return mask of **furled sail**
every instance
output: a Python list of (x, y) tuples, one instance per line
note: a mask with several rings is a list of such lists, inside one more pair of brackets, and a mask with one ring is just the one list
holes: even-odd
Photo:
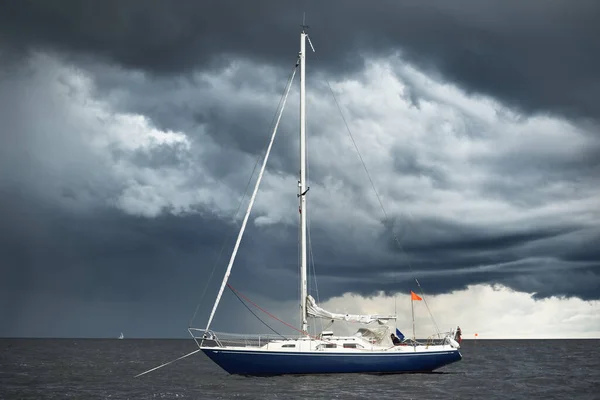
[(378, 323), (383, 324), (391, 320), (395, 320), (397, 316), (386, 315), (388, 316), (376, 315), (363, 315), (345, 314), (333, 313), (321, 308), (317, 305), (315, 299), (309, 295), (307, 297), (307, 314), (313, 317), (326, 319), (339, 320), (350, 322), (355, 322), (367, 324), (377, 321)]

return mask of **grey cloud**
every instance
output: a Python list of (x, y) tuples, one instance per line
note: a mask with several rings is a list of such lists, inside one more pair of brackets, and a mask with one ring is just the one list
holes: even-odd
[[(468, 284), (489, 283), (500, 283), (519, 291), (535, 291), (538, 298), (553, 296), (574, 296), (589, 300), (597, 299), (600, 290), (598, 277), (600, 270), (593, 243), (598, 237), (599, 232), (581, 227), (536, 228), (529, 230), (501, 232), (450, 222), (420, 220), (413, 221), (410, 235), (403, 236), (402, 249), (386, 236), (367, 246), (346, 244), (345, 252), (333, 252), (322, 245), (316, 245), (314, 252), (320, 278), (319, 287), (336, 293), (349, 290), (368, 296), (375, 295), (380, 290), (392, 294), (398, 291), (407, 291), (414, 288), (416, 276), (430, 294), (442, 293), (465, 288)], [(333, 248), (345, 248), (342, 244)], [(390, 257), (390, 250), (396, 255)]]
[[(0, 255), (2, 262), (3, 278), (0, 283), (0, 290), (5, 298), (0, 308), (5, 322), (0, 330), (0, 335), (6, 335), (10, 332), (25, 332), (21, 321), (28, 320), (42, 309), (60, 321), (60, 313), (75, 308), (77, 304), (89, 306), (88, 311), (104, 303), (114, 312), (114, 303), (130, 307), (133, 319), (147, 313), (142, 307), (156, 307), (158, 311), (169, 305), (170, 313), (187, 323), (219, 255), (223, 243), (227, 244), (202, 304), (200, 318), (206, 318), (207, 308), (212, 302), (231, 251), (231, 245), (237, 233), (237, 226), (212, 216), (209, 210), (191, 216), (179, 217), (167, 214), (153, 219), (124, 215), (116, 209), (98, 209), (84, 216), (74, 214), (61, 208), (50, 207), (30, 197), (19, 197), (14, 193), (4, 193), (1, 204)], [(270, 284), (265, 278), (265, 268), (286, 269), (290, 266), (282, 263), (281, 236), (251, 228), (242, 246), (245, 254), (240, 258), (230, 282), (235, 287), (243, 287), (247, 294), (264, 292)], [(276, 298), (287, 299), (297, 285), (294, 273), (284, 271), (273, 293)], [(137, 331), (140, 336), (165, 335), (169, 330), (154, 326), (149, 332), (141, 332), (139, 327), (131, 327), (130, 331)], [(271, 250), (268, 254), (261, 251), (260, 242), (269, 242)], [(240, 310), (230, 299), (220, 307)], [(43, 331), (64, 331), (50, 323)], [(72, 332), (80, 332), (82, 327), (72, 328)], [(81, 320), (87, 320), (88, 315), (80, 315)], [(246, 282), (257, 282), (248, 288)], [(105, 315), (102, 320), (107, 321), (111, 317)]]
[(600, 280), (599, 276), (600, 268), (600, 264), (596, 264), (588, 268), (581, 270), (572, 271), (566, 276), (559, 271), (545, 271), (546, 264), (538, 265), (541, 271), (535, 274), (512, 276), (505, 277), (501, 282), (509, 285), (516, 290), (520, 290), (525, 287), (530, 291), (535, 291), (535, 298), (540, 299), (552, 296), (567, 297), (577, 297), (587, 300), (596, 299), (600, 289)]
[[(166, 76), (154, 77), (148, 74), (125, 71), (100, 65), (86, 64), (86, 70), (95, 80), (94, 94), (121, 111), (144, 115), (159, 129), (185, 132), (196, 148), (201, 149), (207, 147), (205, 134), (210, 137), (219, 149), (211, 154), (205, 152), (201, 161), (218, 179), (235, 180), (238, 187), (246, 184), (243, 178), (239, 178), (241, 167), (253, 162), (264, 153), (268, 137), (271, 133), (277, 109), (288, 76), (294, 63), (290, 63), (290, 69), (284, 72), (274, 69), (265, 71), (247, 62), (241, 62), (231, 72), (221, 72), (219, 83), (212, 82), (214, 76), (208, 77), (199, 72), (189, 76)], [(295, 174), (297, 162), (297, 118), (293, 114), (298, 102), (290, 95), (270, 162), (270, 169)]]
[[(421, 271), (425, 274), (435, 273), (450, 274), (441, 283), (432, 281), (427, 284), (434, 293), (461, 288), (471, 283), (492, 282), (506, 283), (510, 287), (517, 287), (517, 282), (510, 279), (512, 275), (535, 276), (542, 270), (533, 265), (526, 268), (506, 266), (527, 258), (548, 256), (560, 261), (564, 252), (589, 251), (585, 249), (573, 250), (573, 245), (561, 243), (542, 249), (527, 249), (530, 243), (550, 243), (555, 239), (585, 228), (572, 224), (534, 228), (522, 228), (516, 225), (498, 231), (488, 226), (471, 226), (450, 221), (430, 220), (407, 221), (401, 219), (397, 224), (407, 255), (399, 254), (393, 243), (389, 246), (380, 245), (391, 241), (389, 237), (378, 238), (380, 244), (372, 245), (374, 238), (359, 234), (351, 239), (337, 239), (326, 221), (314, 221), (312, 234), (318, 275), (323, 279), (322, 288), (332, 296), (349, 289), (359, 293), (372, 294), (381, 288), (381, 281), (390, 273), (405, 277), (392, 284), (382, 285), (389, 290), (409, 288), (412, 280), (406, 262), (410, 262), (415, 271)], [(526, 189), (539, 188), (540, 183), (551, 178), (560, 181), (571, 178), (567, 173), (581, 171), (585, 160), (565, 155), (558, 158), (545, 154), (536, 155), (542, 165), (537, 165), (525, 148), (521, 154), (509, 154), (510, 159), (502, 158), (507, 154), (499, 152), (496, 158), (476, 160), (478, 168), (499, 176), (520, 176), (519, 180), (506, 183), (491, 180), (488, 186), (482, 186), (484, 196), (493, 197), (499, 196), (509, 202), (531, 205), (528, 199), (543, 202), (543, 196)], [(218, 113), (229, 104), (213, 102), (213, 117), (201, 122), (210, 130), (214, 126), (227, 126), (210, 134), (224, 147), (212, 156), (196, 161), (209, 167), (211, 173), (240, 189), (246, 185), (245, 175), (239, 173), (241, 162), (237, 151), (258, 153), (264, 143), (256, 126), (267, 126), (267, 110), (258, 106), (253, 112), (257, 122), (246, 113), (230, 113), (233, 119), (229, 120)], [(288, 256), (295, 253), (293, 228), (286, 236), (289, 241), (277, 244), (269, 237), (269, 257), (263, 259), (265, 243), (248, 236), (244, 243), (245, 251), (258, 254), (258, 259), (246, 253), (236, 268), (251, 268), (247, 260), (253, 260), (270, 271), (275, 263), (289, 279), (297, 266)], [(454, 182), (452, 176), (435, 164), (430, 165), (418, 157), (418, 148), (402, 147), (394, 151), (394, 167), (401, 176), (429, 176), (437, 186), (449, 189)], [(118, 100), (118, 105), (136, 112), (148, 113), (161, 107), (159, 100), (146, 99), (142, 109), (135, 101), (147, 92), (156, 92), (160, 86), (166, 87), (172, 78), (164, 77), (157, 81), (141, 78), (138, 84), (140, 92), (133, 91)], [(291, 175), (295, 173), (295, 149), (280, 136), (276, 146), (282, 146), (274, 153), (275, 169)], [(203, 92), (207, 86), (186, 87), (184, 98), (195, 99), (202, 105)], [(321, 177), (333, 171), (327, 171), (317, 163), (311, 167), (315, 183), (322, 183)], [(368, 188), (365, 181), (349, 183), (352, 192), (361, 196)], [(183, 91), (174, 83), (175, 91), (165, 90), (161, 99), (167, 103)], [(178, 115), (177, 126), (184, 129), (190, 115)], [(476, 139), (489, 137), (491, 133), (478, 128)], [(277, 299), (289, 299), (284, 291), (271, 293)], [(464, 117), (465, 124), (484, 124)], [(250, 166), (254, 160), (250, 158), (243, 161), (243, 165)], [(415, 200), (414, 194), (407, 192), (404, 198)], [(593, 174), (583, 179), (587, 184), (594, 179)], [(586, 264), (591, 274), (597, 273), (596, 269)], [(251, 231), (263, 239), (259, 229)], [(110, 90), (102, 94), (111, 99)], [(357, 200), (356, 207), (361, 207), (361, 200)], [(453, 270), (465, 270), (452, 275)], [(362, 173), (357, 159), (356, 168)], [(277, 98), (276, 93), (270, 93), (273, 99)], [(160, 112), (167, 117), (170, 112)], [(194, 139), (194, 129), (189, 133)], [(581, 294), (589, 297), (589, 291)], [(174, 104), (173, 111), (180, 109)], [(164, 126), (172, 126), (167, 121)], [(278, 226), (279, 232), (285, 228)]]
[(112, 157), (117, 160), (128, 158), (137, 166), (150, 168), (171, 167), (182, 167), (190, 162), (186, 156), (187, 150), (183, 144), (180, 143), (168, 146), (158, 146), (148, 150), (137, 149), (131, 152), (126, 151), (120, 148), (113, 147), (112, 152)]
[[(126, 161), (140, 170), (189, 170), (185, 184), (198, 189), (214, 178), (240, 197), (258, 153), (263, 150), (268, 130), (289, 67), (284, 61), (294, 61), (300, 10), (285, 11), (283, 3), (262, 3), (247, 10), (239, 3), (146, 3), (142, 10), (135, 3), (39, 2), (4, 3), (0, 18), (0, 42), (15, 64), (3, 68), (1, 101), (2, 137), (0, 185), (0, 258), (3, 276), (2, 319), (26, 329), (20, 312), (39, 317), (33, 310), (45, 301), (75, 314), (96, 308), (106, 315), (105, 303), (127, 304), (132, 313), (140, 313), (140, 324), (159, 333), (144, 305), (176, 311), (173, 320), (186, 322), (224, 242), (226, 247), (206, 298), (215, 294), (238, 229), (231, 217), (194, 203), (189, 212), (174, 216), (166, 212), (152, 218), (128, 215), (110, 204), (122, 191), (124, 183), (113, 176), (87, 147), (86, 127), (60, 113), (60, 107), (28, 80), (37, 77), (27, 55), (16, 49), (57, 51), (63, 62), (76, 64), (94, 79), (93, 97), (107, 103), (113, 111), (145, 115), (157, 128), (184, 132), (192, 143), (189, 152), (178, 144), (131, 151), (118, 147), (109, 148), (113, 162)], [(470, 91), (489, 93), (528, 112), (549, 110), (567, 115), (597, 117), (595, 68), (597, 63), (591, 38), (593, 10), (572, 6), (564, 24), (543, 25), (560, 13), (560, 6), (548, 5), (531, 26), (523, 21), (539, 11), (509, 2), (492, 9), (465, 1), (458, 9), (441, 2), (430, 7), (383, 2), (369, 8), (352, 3), (341, 9), (332, 1), (316, 12), (308, 2), (307, 9), (321, 61), (318, 73), (361, 79), (363, 56), (401, 53), (415, 65), (430, 68)], [(539, 298), (557, 295), (599, 299), (598, 233), (582, 222), (531, 220), (489, 225), (420, 217), (410, 222), (392, 214), (406, 250), (400, 253), (387, 232), (379, 237), (352, 220), (366, 201), (358, 199), (345, 206), (348, 224), (337, 228), (327, 217), (312, 221), (312, 243), (322, 299), (350, 291), (370, 296), (383, 288), (389, 294), (414, 288), (409, 262), (428, 292), (443, 293), (475, 283), (502, 283), (516, 290), (536, 291)], [(593, 188), (598, 176), (596, 122), (576, 122), (588, 136), (585, 152), (563, 155), (498, 152), (498, 156), (474, 160), (473, 169), (492, 176), (474, 195), (519, 205), (526, 210), (542, 206), (547, 199), (534, 190), (548, 180), (563, 184), (580, 179), (580, 190)], [(271, 300), (290, 301), (297, 292), (297, 227), (280, 224), (264, 227), (250, 224), (230, 283), (252, 294), (268, 293)], [(454, 187), (453, 172), (417, 155), (419, 148), (395, 148), (391, 178), (427, 176), (442, 190)], [(297, 159), (295, 118), (286, 118), (269, 169), (290, 182), (289, 203), (293, 205)], [(315, 162), (311, 166), (314, 199), (329, 172), (355, 178), (344, 188), (359, 196), (369, 189), (367, 180), (348, 171)], [(504, 132), (482, 132), (483, 122), (464, 114), (464, 136), (484, 140)], [(227, 78), (231, 88), (216, 87), (201, 75), (212, 68), (219, 73), (237, 63), (243, 66)], [(328, 126), (319, 118), (310, 121), (316, 137), (338, 140), (327, 135), (344, 126)], [(423, 89), (406, 81), (413, 106), (432, 100)], [(393, 201), (412, 203), (418, 196), (409, 190), (391, 195)], [(230, 311), (238, 300), (227, 295), (222, 307)], [(557, 47), (538, 46), (549, 38), (559, 38)], [(318, 85), (312, 93), (320, 97), (329, 89)], [(40, 128), (36, 120), (60, 122)], [(360, 109), (351, 109), (348, 118), (356, 118)], [(241, 98), (246, 88), (255, 98)], [(565, 199), (578, 197), (565, 190)], [(557, 66), (553, 59), (561, 58), (565, 64)], [(291, 98), (288, 111), (298, 106)], [(340, 157), (323, 151), (323, 157)], [(512, 182), (499, 178), (517, 176)], [(66, 120), (75, 128), (60, 125)]]
[(5, 47), (12, 49), (48, 47), (67, 52), (85, 54), (116, 62), (126, 67), (166, 74), (208, 68), (221, 68), (230, 57), (240, 57), (275, 64), (295, 53), (294, 46), (302, 12), (306, 12), (324, 67), (334, 72), (361, 70), (364, 57), (389, 54), (401, 49), (408, 59), (420, 66), (435, 71), (470, 91), (489, 94), (526, 111), (543, 112), (548, 111), (572, 117), (599, 117), (598, 101), (599, 79), (598, 4), (594, 1), (557, 1), (550, 3), (506, 1), (484, 2), (465, 0), (457, 2), (401, 2), (381, 1), (372, 4), (356, 1), (307, 2), (292, 4), (270, 1), (250, 5), (241, 1), (179, 2), (176, 6), (164, 1), (138, 3), (75, 1), (49, 4), (43, 1), (17, 1), (5, 3), (0, 26)]
[(399, 173), (405, 175), (422, 176), (430, 178), (436, 186), (440, 187), (447, 186), (448, 182), (448, 178), (444, 172), (439, 168), (433, 165), (427, 165), (421, 161), (414, 150), (401, 148), (394, 151), (394, 167)]

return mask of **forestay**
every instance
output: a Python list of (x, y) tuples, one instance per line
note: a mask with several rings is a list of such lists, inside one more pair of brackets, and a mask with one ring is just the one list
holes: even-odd
[(379, 324), (383, 324), (391, 320), (395, 320), (396, 316), (389, 315), (385, 316), (381, 315), (366, 315), (344, 314), (330, 312), (318, 306), (314, 298), (310, 295), (307, 296), (307, 314), (312, 317), (335, 320), (341, 320), (349, 322), (355, 322), (367, 324), (377, 321)]

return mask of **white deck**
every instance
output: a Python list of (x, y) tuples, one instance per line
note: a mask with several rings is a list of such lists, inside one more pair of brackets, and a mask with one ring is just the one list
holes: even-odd
[(306, 352), (329, 353), (395, 353), (402, 352), (411, 353), (418, 352), (420, 353), (446, 351), (453, 350), (459, 348), (449, 342), (442, 344), (409, 344), (395, 345), (384, 343), (375, 343), (371, 340), (365, 338), (353, 336), (329, 336), (325, 338), (318, 338), (308, 337), (292, 339), (269, 339), (265, 338), (261, 341), (260, 337), (251, 340), (246, 340), (239, 338), (236, 340), (223, 340), (222, 344), (220, 339), (214, 340), (205, 340), (201, 347), (202, 349), (217, 348), (242, 351), (254, 351), (258, 350), (271, 352)]

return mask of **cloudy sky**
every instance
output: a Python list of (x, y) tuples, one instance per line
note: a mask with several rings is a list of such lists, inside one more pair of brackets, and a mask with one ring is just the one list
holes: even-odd
[[(115, 337), (122, 331), (129, 337), (183, 337), (197, 304), (202, 300), (193, 325), (204, 326), (236, 237), (247, 202), (246, 187), (267, 143), (276, 108), (297, 55), (303, 10), (317, 54), (308, 54), (309, 214), (316, 281), (311, 277), (310, 292), (333, 312), (393, 312), (395, 303), (401, 329), (410, 328), (409, 290), (418, 290), (414, 278), (419, 278), (439, 328), (449, 329), (459, 324), (467, 335), (486, 337), (600, 337), (600, 8), (597, 1), (307, 1), (125, 1), (3, 1), (0, 14), (0, 336)], [(298, 162), (298, 88), (296, 80), (230, 282), (237, 290), (294, 325), (298, 320), (297, 178)], [(214, 330), (255, 330), (262, 326), (227, 290), (214, 323)], [(337, 100), (388, 214), (386, 221), (329, 88)], [(417, 304), (418, 334), (433, 330), (423, 303)], [(400, 239), (403, 251), (392, 241), (392, 228)]]

